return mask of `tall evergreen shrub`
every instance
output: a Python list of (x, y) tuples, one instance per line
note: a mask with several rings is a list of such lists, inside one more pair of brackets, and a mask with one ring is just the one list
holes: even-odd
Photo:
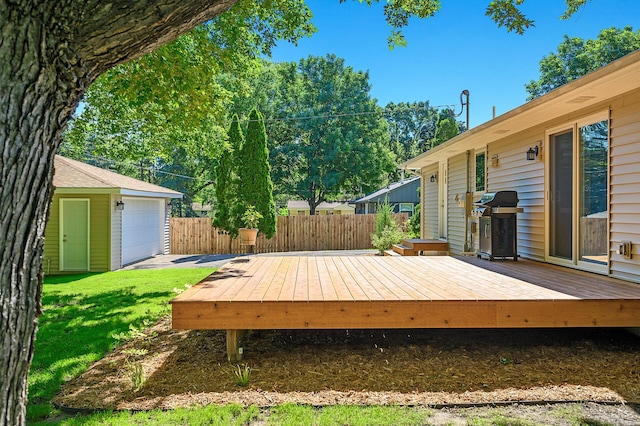
[(216, 169), (216, 185), (215, 192), (217, 203), (217, 207), (213, 221), (213, 226), (226, 231), (230, 233), (234, 239), (238, 236), (239, 221), (234, 214), (235, 207), (238, 202), (238, 177), (236, 169), (238, 154), (242, 147), (243, 143), (243, 135), (237, 115), (234, 115), (230, 126), (228, 130), (228, 142), (220, 157), (218, 165)]
[(270, 174), (269, 154), (267, 146), (267, 140), (264, 120), (260, 112), (255, 109), (251, 112), (245, 138), (240, 150), (237, 164), (239, 177), (238, 186), (238, 195), (241, 199), (237, 205), (238, 210), (235, 217), (242, 217), (248, 206), (253, 206), (263, 217), (259, 220), (258, 229), (268, 238), (274, 237), (276, 230), (276, 210), (273, 195), (273, 185)]

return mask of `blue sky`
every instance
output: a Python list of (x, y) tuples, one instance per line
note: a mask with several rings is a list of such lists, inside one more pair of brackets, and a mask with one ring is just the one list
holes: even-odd
[(442, 9), (432, 18), (425, 20), (414, 19), (404, 31), (409, 46), (389, 50), (386, 40), (389, 33), (380, 4), (369, 8), (353, 0), (342, 4), (335, 0), (306, 0), (314, 15), (313, 21), (319, 31), (311, 37), (301, 41), (297, 47), (283, 42), (273, 50), (272, 61), (297, 61), (310, 55), (321, 56), (331, 53), (345, 59), (347, 65), (359, 70), (369, 70), (372, 87), (371, 93), (382, 107), (390, 102), (430, 101), (432, 106), (455, 105), (455, 113), (460, 112), (460, 92), (465, 89), (470, 90), (470, 127), (474, 127), (492, 118), (492, 106), (496, 107), (497, 116), (525, 103), (527, 94), (523, 85), (539, 76), (539, 62), (545, 56), (555, 51), (565, 35), (586, 39), (595, 38), (603, 28), (632, 26), (634, 30), (640, 29), (640, 0), (593, 0), (566, 22), (559, 19), (564, 10), (564, 0), (527, 0), (522, 8), (537, 25), (521, 36), (497, 27), (484, 13), (489, 0), (442, 0)]

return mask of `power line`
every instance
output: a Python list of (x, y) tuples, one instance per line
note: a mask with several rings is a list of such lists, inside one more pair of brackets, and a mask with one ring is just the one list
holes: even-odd
[[(195, 177), (164, 171), (156, 167), (148, 166), (142, 166), (132, 161), (120, 160), (114, 160), (110, 158), (100, 157), (86, 153), (83, 154), (85, 159), (91, 159), (97, 161), (101, 161), (106, 162), (112, 164), (124, 166), (130, 166), (137, 169), (141, 169), (147, 171), (168, 175), (185, 179), (194, 180), (203, 180), (203, 177)], [(210, 180), (205, 180), (205, 183), (215, 183), (214, 181)]]
[[(383, 109), (376, 111), (357, 112), (349, 113), (319, 114), (310, 116), (292, 117), (266, 118), (265, 117), (264, 122), (302, 121), (316, 119), (330, 119), (361, 116), (372, 115), (380, 115), (384, 116), (389, 114)], [(456, 106), (453, 104), (446, 104), (444, 105), (439, 105), (433, 106), (429, 105), (421, 106), (416, 105), (412, 106), (408, 105), (402, 108), (394, 110), (393, 113), (414, 110), (427, 110), (432, 109), (436, 110), (443, 109), (451, 109)], [(260, 120), (241, 119), (242, 122), (257, 122)], [(231, 124), (230, 120), (227, 124)]]

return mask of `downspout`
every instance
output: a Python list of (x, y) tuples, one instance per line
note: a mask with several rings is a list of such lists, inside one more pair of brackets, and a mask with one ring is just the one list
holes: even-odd
[(470, 162), (471, 155), (471, 151), (467, 149), (466, 154), (466, 171), (467, 175), (466, 182), (466, 189), (464, 203), (464, 213), (465, 233), (464, 252), (469, 252), (471, 249), (469, 242), (469, 214), (471, 198), (471, 160)]

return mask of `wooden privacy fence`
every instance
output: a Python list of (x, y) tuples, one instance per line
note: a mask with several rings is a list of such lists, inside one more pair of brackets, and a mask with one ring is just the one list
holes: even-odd
[[(259, 235), (256, 244), (256, 253), (300, 251), (339, 250), (372, 249), (371, 236), (375, 229), (375, 214), (346, 214), (344, 215), (285, 216), (278, 216), (276, 235), (268, 241), (263, 235)], [(170, 250), (172, 254), (229, 254), (229, 241), (231, 240), (231, 254), (246, 253), (247, 247), (241, 246), (239, 238), (232, 240), (229, 235), (213, 227), (211, 218), (170, 218)], [(397, 223), (404, 224), (408, 219), (407, 213), (393, 215)]]

